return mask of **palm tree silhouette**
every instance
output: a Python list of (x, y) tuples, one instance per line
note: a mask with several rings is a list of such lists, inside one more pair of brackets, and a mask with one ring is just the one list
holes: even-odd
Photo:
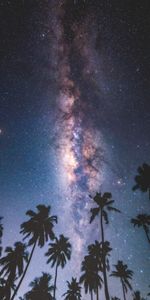
[(89, 255), (90, 255), (94, 258), (96, 259), (97, 265), (99, 271), (102, 271), (102, 252), (101, 243), (100, 243), (96, 240), (94, 244), (90, 244), (88, 247), (88, 251)]
[(21, 242), (16, 242), (14, 245), (14, 249), (11, 247), (6, 247), (5, 251), (6, 255), (0, 259), (0, 264), (2, 267), (1, 272), (0, 270), (0, 275), (4, 274), (4, 279), (7, 275), (8, 280), (14, 282), (14, 279), (20, 277), (23, 272), (24, 266), (24, 261), (27, 262), (28, 260), (28, 253), (26, 250), (26, 245)]
[(140, 189), (143, 192), (148, 192), (149, 194), (149, 200), (150, 198), (150, 165), (146, 164), (148, 163), (143, 163), (143, 165), (139, 167), (138, 168), (137, 170), (139, 174), (135, 176), (135, 180), (136, 184), (133, 188), (133, 191), (138, 190), (136, 189)]
[[(94, 258), (95, 258), (98, 270), (98, 271), (102, 272), (104, 271), (104, 267), (108, 272), (110, 268), (109, 265), (109, 261), (108, 256), (110, 256), (110, 252), (112, 251), (112, 247), (111, 249), (110, 244), (108, 241), (105, 241), (103, 244), (102, 242), (100, 243), (97, 241), (95, 241), (95, 244), (92, 244), (88, 246), (88, 251), (89, 255), (90, 255)], [(105, 260), (105, 265), (103, 268), (103, 263)], [(99, 298), (98, 294), (97, 296), (97, 300)]]
[(3, 229), (3, 226), (1, 222), (2, 218), (1, 216), (0, 219), (0, 255), (1, 257), (2, 249), (1, 245), (2, 241)]
[(0, 259), (0, 264), (2, 268), (0, 272), (0, 276), (4, 275), (3, 276), (3, 278), (5, 281), (5, 287), (4, 285), (4, 280), (3, 282), (3, 292), (8, 296), (5, 298), (10, 299), (11, 289), (14, 288), (14, 284), (15, 280), (19, 278), (22, 274), (24, 270), (24, 262), (27, 263), (28, 259), (28, 253), (27, 253), (25, 244), (24, 244), (20, 242), (16, 242), (14, 245), (14, 248), (10, 247), (6, 247), (5, 251), (6, 255)]
[(77, 283), (77, 279), (72, 277), (72, 278), (71, 282), (67, 281), (68, 288), (67, 292), (62, 295), (65, 296), (65, 300), (80, 300), (81, 298), (81, 286), (80, 286), (78, 281)]
[[(108, 216), (108, 211), (112, 211), (119, 212), (121, 211), (119, 210), (112, 206), (112, 205), (114, 202), (114, 200), (112, 200), (112, 194), (107, 192), (102, 195), (101, 193), (96, 193), (96, 195), (92, 198), (97, 205), (97, 207), (90, 209), (91, 213), (90, 224), (94, 220), (96, 216), (100, 216), (100, 220), (101, 236), (101, 240), (103, 245), (105, 241), (104, 234), (104, 228), (103, 219), (107, 225), (109, 223)], [(103, 259), (103, 263), (102, 261), (103, 267), (103, 274), (104, 284), (105, 294), (106, 300), (110, 300), (109, 292), (108, 288), (107, 273), (106, 268), (105, 255), (102, 255)]]
[(26, 215), (30, 217), (30, 219), (22, 224), (21, 227), (21, 234), (22, 232), (24, 236), (25, 235), (24, 239), (29, 238), (28, 246), (29, 246), (33, 245), (27, 265), (17, 287), (11, 299), (12, 300), (13, 300), (17, 293), (24, 278), (32, 258), (36, 245), (40, 246), (38, 247), (43, 247), (46, 241), (47, 242), (50, 238), (52, 241), (55, 237), (54, 230), (53, 232), (54, 223), (57, 223), (57, 217), (55, 216), (50, 216), (51, 206), (39, 205), (37, 207), (37, 213), (31, 210), (27, 211)]
[(98, 268), (96, 259), (90, 255), (86, 255), (88, 256), (85, 256), (83, 261), (82, 263), (81, 270), (83, 273), (80, 278), (80, 283), (84, 283), (84, 287), (86, 295), (89, 292), (91, 296), (91, 300), (93, 300), (93, 291), (96, 295), (97, 293), (97, 300), (98, 298), (98, 289), (102, 287), (102, 279), (98, 273)]
[(149, 230), (150, 220), (150, 215), (144, 214), (139, 214), (135, 219), (133, 218), (131, 219), (131, 223), (135, 226), (141, 227), (143, 228), (147, 239), (150, 244)]
[(135, 291), (133, 294), (133, 300), (147, 300), (141, 296), (140, 291)]
[(120, 278), (121, 284), (122, 284), (123, 294), (124, 300), (126, 300), (126, 294), (128, 290), (128, 287), (131, 291), (132, 289), (131, 285), (129, 281), (130, 280), (131, 280), (133, 275), (133, 271), (129, 270), (127, 265), (122, 262), (123, 261), (118, 261), (116, 265), (114, 265), (116, 270), (112, 272), (113, 273), (109, 276), (113, 276), (119, 278)]
[(52, 292), (54, 288), (52, 284), (51, 286), (51, 282), (52, 276), (46, 273), (43, 273), (43, 275), (41, 277), (37, 278), (32, 282), (30, 284), (31, 290), (25, 294), (24, 298), (27, 300), (52, 300), (53, 298), (51, 292)]
[(69, 261), (71, 257), (71, 245), (68, 238), (64, 237), (65, 236), (61, 234), (59, 237), (59, 239), (57, 238), (55, 238), (55, 242), (49, 244), (50, 247), (45, 255), (49, 257), (47, 261), (48, 264), (51, 263), (51, 267), (57, 266), (56, 267), (55, 271), (54, 290), (54, 300), (56, 296), (56, 286), (57, 280), (58, 268), (60, 265), (63, 269), (66, 264), (68, 259)]

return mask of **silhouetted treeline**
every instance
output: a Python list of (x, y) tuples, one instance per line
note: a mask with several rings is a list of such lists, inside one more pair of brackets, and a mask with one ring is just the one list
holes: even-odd
[[(8, 246), (2, 252), (2, 240), (3, 232), (2, 217), (0, 217), (0, 300), (10, 300), (17, 299), (18, 292), (27, 273), (36, 247), (43, 247), (48, 243), (48, 248), (45, 254), (47, 258), (47, 264), (54, 269), (54, 279), (50, 274), (42, 272), (41, 276), (35, 278), (29, 285), (29, 289), (24, 296), (19, 298), (21, 300), (56, 300), (59, 288), (57, 279), (62, 268), (66, 266), (67, 262), (71, 259), (72, 247), (68, 237), (61, 234), (57, 237), (55, 233), (55, 225), (58, 221), (57, 216), (51, 214), (51, 207), (40, 204), (36, 207), (36, 211), (29, 210), (25, 213), (28, 219), (21, 224), (20, 231), (23, 237), (23, 241), (16, 241), (13, 246)], [(89, 226), (97, 217), (99, 220), (99, 240), (95, 240), (95, 242), (87, 246), (87, 252), (81, 263), (81, 273), (78, 278), (72, 277), (66, 284), (66, 292), (61, 296), (65, 300), (82, 300), (82, 290), (86, 294), (90, 295), (91, 300), (95, 299), (98, 300), (102, 299), (102, 289), (104, 294), (105, 300), (122, 300), (116, 296), (110, 296), (110, 292), (109, 283), (112, 276), (118, 280), (118, 287), (120, 282), (122, 293), (122, 299), (127, 300), (129, 293), (133, 300), (146, 300), (141, 295), (140, 291), (134, 291), (132, 285), (133, 271), (129, 269), (127, 264), (120, 259), (114, 266), (110, 266), (110, 258), (113, 250), (110, 242), (106, 238), (105, 227), (109, 222), (109, 215), (111, 212), (116, 213), (122, 213), (119, 209), (114, 206), (114, 201), (111, 193), (107, 192), (103, 193), (97, 192), (94, 196), (90, 196), (93, 202), (93, 207), (90, 211), (90, 215)], [(138, 170), (138, 174), (135, 178), (136, 185), (133, 188), (134, 191), (139, 189), (143, 192), (148, 192), (150, 199), (150, 166), (144, 163)], [(135, 226), (143, 228), (146, 241), (150, 244), (150, 237), (149, 233), (150, 225), (150, 215), (146, 213), (139, 213), (137, 216), (131, 219), (131, 223)], [(150, 296), (149, 292), (146, 296)]]

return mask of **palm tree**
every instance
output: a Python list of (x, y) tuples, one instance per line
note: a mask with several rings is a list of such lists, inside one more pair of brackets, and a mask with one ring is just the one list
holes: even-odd
[[(110, 252), (112, 251), (112, 247), (111, 249), (110, 244), (108, 241), (105, 241), (103, 244), (102, 242), (100, 243), (97, 241), (95, 241), (95, 244), (92, 244), (88, 246), (88, 251), (89, 255), (91, 255), (96, 261), (97, 266), (98, 270), (98, 271), (103, 272), (105, 267), (106, 270), (109, 271), (109, 263), (108, 256), (110, 256)], [(105, 261), (105, 265), (103, 268), (103, 261)], [(99, 297), (97, 293), (97, 295), (97, 300)]]
[(51, 206), (39, 205), (37, 207), (37, 213), (31, 210), (27, 211), (26, 215), (30, 217), (30, 219), (22, 224), (21, 227), (21, 234), (22, 232), (24, 236), (25, 235), (24, 239), (29, 238), (28, 245), (29, 246), (33, 245), (30, 255), (29, 259), (23, 274), (15, 291), (11, 299), (12, 300), (13, 300), (17, 293), (24, 278), (32, 258), (36, 245), (40, 246), (38, 247), (43, 247), (46, 241), (47, 242), (50, 238), (52, 241), (55, 237), (54, 230), (53, 232), (54, 223), (57, 223), (57, 217), (55, 216), (50, 216)]
[(149, 231), (150, 219), (150, 215), (144, 214), (139, 214), (135, 219), (131, 219), (131, 223), (135, 226), (141, 227), (143, 228), (147, 238), (148, 242), (150, 243)]
[[(94, 220), (96, 216), (100, 216), (100, 220), (101, 236), (101, 240), (103, 245), (105, 241), (104, 234), (104, 228), (103, 219), (107, 225), (109, 223), (108, 216), (108, 211), (111, 211), (120, 212), (119, 210), (112, 206), (112, 205), (114, 202), (114, 200), (112, 200), (112, 194), (107, 192), (102, 195), (101, 193), (96, 193), (96, 195), (92, 198), (97, 205), (96, 207), (91, 209), (91, 213), (90, 224)], [(110, 300), (109, 292), (108, 288), (107, 275), (105, 257), (106, 256), (102, 255), (103, 259), (103, 263), (102, 261), (103, 267), (103, 274), (104, 284), (105, 294), (106, 300)]]
[(112, 272), (113, 273), (109, 276), (113, 276), (119, 278), (120, 278), (121, 284), (122, 284), (123, 294), (124, 300), (126, 300), (126, 294), (128, 290), (128, 287), (131, 291), (132, 289), (131, 285), (129, 281), (130, 280), (131, 280), (133, 275), (133, 271), (129, 270), (127, 265), (122, 262), (123, 261), (118, 261), (116, 265), (114, 265), (116, 270)]
[(133, 300), (147, 300), (141, 296), (140, 291), (135, 291), (133, 295)]
[(25, 244), (24, 244), (20, 242), (16, 242), (14, 245), (14, 248), (10, 247), (6, 247), (5, 251), (6, 255), (0, 259), (0, 263), (1, 267), (0, 276), (3, 275), (3, 278), (1, 282), (1, 291), (4, 296), (5, 296), (4, 299), (10, 299), (11, 293), (11, 289), (13, 289), (13, 291), (15, 287), (14, 284), (15, 280), (19, 278), (22, 274), (24, 270), (24, 262), (27, 263), (28, 259), (28, 253), (27, 253)]
[[(3, 226), (1, 222), (2, 218), (1, 216), (0, 219), (0, 244), (1, 246), (1, 242), (3, 241), (1, 241), (3, 233)], [(2, 252), (2, 247), (0, 246), (0, 257)]]
[(0, 264), (2, 268), (0, 272), (0, 276), (3, 275), (5, 280), (6, 278), (7, 280), (8, 283), (9, 281), (10, 286), (13, 286), (15, 279), (20, 277), (22, 275), (24, 268), (24, 262), (26, 262), (27, 264), (28, 258), (28, 253), (27, 253), (25, 244), (24, 244), (20, 242), (16, 242), (14, 245), (14, 248), (10, 247), (7, 247), (5, 251), (6, 255), (0, 259)]
[(54, 298), (55, 300), (56, 292), (56, 286), (57, 278), (58, 268), (60, 265), (63, 269), (66, 264), (68, 259), (69, 261), (71, 257), (71, 245), (68, 238), (64, 237), (65, 236), (61, 234), (59, 237), (59, 239), (57, 238), (55, 238), (55, 242), (49, 244), (50, 247), (45, 255), (49, 257), (47, 261), (47, 264), (51, 263), (51, 267), (52, 267), (56, 266), (55, 271), (54, 290)]
[(50, 284), (52, 278), (51, 275), (47, 274), (48, 273), (43, 273), (43, 275), (41, 277), (37, 278), (30, 284), (31, 290), (25, 294), (24, 298), (27, 300), (52, 300), (53, 298), (51, 292), (52, 292), (54, 287)]
[(71, 282), (67, 281), (68, 288), (67, 292), (62, 295), (65, 296), (65, 300), (81, 300), (81, 286), (80, 286), (78, 281), (77, 283), (77, 279), (72, 277), (72, 278)]
[(99, 271), (102, 271), (102, 252), (101, 243), (100, 243), (96, 240), (94, 244), (90, 244), (88, 247), (88, 251), (89, 255), (90, 255), (94, 258), (96, 259), (97, 265)]
[(150, 165), (149, 165), (145, 163), (141, 166), (140, 167), (139, 166), (137, 170), (139, 174), (135, 176), (135, 180), (136, 184), (133, 188), (133, 191), (137, 190), (135, 189), (139, 189), (143, 192), (148, 192), (149, 194), (149, 200), (150, 198)]
[(91, 296), (91, 300), (93, 300), (93, 292), (98, 295), (98, 289), (101, 288), (102, 284), (102, 280), (99, 274), (98, 273), (98, 268), (96, 259), (90, 255), (86, 256), (85, 255), (83, 262), (82, 261), (81, 271), (84, 272), (81, 276), (80, 279), (80, 283), (84, 283), (84, 287), (86, 295), (89, 292)]

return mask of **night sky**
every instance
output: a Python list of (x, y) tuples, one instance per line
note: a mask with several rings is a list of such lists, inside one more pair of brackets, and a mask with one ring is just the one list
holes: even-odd
[[(15, 241), (22, 239), (19, 226), (26, 219), (25, 212), (29, 209), (34, 209), (40, 203), (52, 206), (52, 213), (58, 215), (58, 224), (55, 228), (55, 232), (70, 237), (73, 246), (72, 259), (64, 269), (59, 272), (58, 300), (66, 289), (66, 280), (70, 280), (73, 275), (79, 277), (80, 266), (87, 244), (99, 239), (98, 220), (89, 226), (91, 200), (89, 195), (97, 191), (111, 191), (117, 208), (121, 210), (122, 214), (111, 214), (110, 224), (106, 226), (106, 237), (111, 243), (113, 250), (110, 259), (111, 271), (118, 259), (123, 260), (134, 271), (133, 288), (142, 292), (145, 297), (149, 290), (150, 262), (149, 246), (142, 229), (133, 228), (130, 219), (140, 213), (149, 211), (148, 195), (132, 191), (137, 168), (144, 162), (150, 163), (149, 157), (150, 107), (149, 97), (150, 87), (150, 11), (147, 0), (128, 1), (94, 0), (0, 0), (0, 139), (0, 215), (4, 217), (4, 231), (3, 242), (4, 246), (13, 245)], [(23, 295), (27, 290), (30, 282), (43, 271), (54, 272), (46, 264), (44, 253), (48, 250), (46, 245), (43, 249), (37, 249), (18, 295)], [(122, 296), (121, 285), (117, 280), (109, 277), (111, 296)], [(130, 291), (127, 298), (131, 299)]]

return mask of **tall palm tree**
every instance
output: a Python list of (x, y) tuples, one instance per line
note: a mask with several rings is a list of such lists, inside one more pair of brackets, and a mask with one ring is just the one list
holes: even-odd
[[(10, 247), (6, 247), (5, 251), (6, 255), (1, 258), (0, 261), (1, 268), (0, 275), (1, 277), (3, 274), (3, 286), (1, 287), (3, 291), (3, 292), (6, 296), (6, 299), (10, 299), (11, 291), (12, 288), (14, 291), (14, 284), (15, 280), (19, 278), (23, 273), (24, 269), (24, 263), (27, 263), (28, 259), (28, 253), (27, 253), (25, 244), (24, 244), (20, 242), (16, 242), (14, 245), (14, 248)], [(5, 280), (5, 285), (4, 283)]]
[[(114, 202), (114, 200), (112, 200), (112, 194), (107, 192), (102, 195), (101, 193), (96, 193), (96, 195), (92, 198), (97, 205), (96, 207), (91, 209), (91, 213), (90, 224), (94, 220), (96, 216), (100, 216), (100, 221), (101, 235), (101, 239), (103, 245), (105, 241), (104, 234), (104, 226), (103, 222), (104, 220), (107, 225), (109, 223), (108, 216), (108, 211), (112, 211), (119, 212), (121, 211), (112, 206)], [(103, 274), (104, 284), (105, 294), (106, 300), (110, 300), (109, 292), (108, 288), (107, 273), (106, 266), (105, 255), (102, 255), (103, 259)]]
[(139, 214), (135, 219), (133, 218), (131, 219), (131, 223), (135, 226), (141, 227), (143, 228), (147, 239), (150, 244), (149, 230), (150, 222), (150, 215), (144, 214)]
[[(103, 262), (104, 260), (105, 262), (105, 268), (108, 272), (109, 270), (109, 263), (108, 256), (110, 256), (110, 252), (112, 251), (112, 247), (111, 249), (110, 244), (108, 241), (105, 241), (103, 244), (102, 242), (100, 243), (97, 241), (95, 241), (95, 244), (92, 244), (88, 246), (88, 251), (89, 255), (91, 255), (96, 261), (97, 266), (98, 270), (98, 271), (102, 272), (104, 271)], [(99, 299), (99, 296), (97, 291), (97, 299)]]
[(20, 277), (22, 275), (24, 268), (24, 262), (26, 262), (27, 264), (28, 258), (28, 254), (26, 250), (26, 245), (21, 242), (17, 242), (14, 244), (14, 248), (10, 247), (6, 247), (5, 251), (6, 255), (0, 259), (0, 264), (2, 268), (0, 272), (0, 276), (3, 275), (5, 280), (6, 279), (12, 286), (14, 283), (15, 279)]
[(133, 191), (137, 190), (135, 189), (139, 189), (143, 192), (148, 192), (149, 194), (149, 200), (150, 198), (150, 165), (149, 165), (146, 163), (145, 162), (142, 166), (138, 167), (137, 171), (138, 171), (139, 174), (135, 176), (135, 180), (136, 184), (133, 188)]
[(121, 283), (122, 287), (124, 300), (126, 300), (126, 294), (128, 290), (128, 287), (131, 291), (132, 289), (131, 285), (129, 281), (130, 280), (132, 280), (133, 272), (134, 271), (129, 270), (127, 265), (122, 262), (123, 261), (118, 261), (116, 265), (114, 265), (116, 270), (112, 272), (110, 276), (114, 276), (115, 277), (120, 278)]
[(36, 245), (40, 246), (38, 247), (43, 247), (46, 241), (47, 242), (50, 238), (52, 241), (55, 237), (55, 235), (53, 230), (54, 226), (54, 223), (57, 223), (57, 216), (50, 216), (51, 206), (39, 205), (37, 207), (37, 212), (30, 210), (26, 212), (26, 215), (30, 217), (28, 221), (24, 222), (21, 226), (21, 232), (24, 236), (25, 235), (24, 239), (29, 238), (28, 245), (29, 246), (33, 246), (30, 255), (29, 259), (23, 274), (13, 295), (11, 299), (12, 300), (14, 299), (22, 282), (24, 278), (32, 258)]
[(98, 289), (102, 287), (102, 279), (98, 273), (98, 268), (96, 259), (90, 255), (86, 255), (88, 256), (85, 256), (83, 261), (82, 263), (81, 270), (83, 273), (80, 278), (80, 283), (84, 283), (84, 287), (86, 295), (89, 292), (91, 296), (91, 300), (93, 300), (93, 292), (98, 295)]
[(133, 294), (133, 300), (147, 300), (141, 296), (140, 291), (135, 291)]
[(81, 286), (80, 286), (78, 281), (77, 283), (77, 279), (72, 277), (72, 278), (71, 282), (67, 281), (68, 288), (67, 292), (62, 295), (65, 296), (65, 300), (81, 300)]
[(59, 237), (60, 238), (55, 238), (55, 242), (49, 244), (50, 247), (45, 255), (48, 257), (47, 264), (51, 263), (51, 267), (52, 267), (56, 266), (55, 271), (54, 290), (54, 300), (56, 296), (56, 286), (57, 280), (58, 268), (60, 265), (63, 269), (66, 264), (68, 259), (69, 261), (71, 257), (71, 245), (68, 238), (64, 237), (65, 236), (61, 234)]
[(47, 274), (48, 273), (43, 273), (43, 275), (41, 277), (37, 278), (30, 284), (31, 290), (25, 294), (24, 298), (27, 300), (52, 300), (53, 298), (51, 292), (52, 292), (54, 287), (51, 284), (51, 279), (52, 279), (51, 275)]
[(1, 222), (2, 218), (1, 216), (0, 219), (0, 255), (1, 257), (2, 249), (1, 245), (2, 241), (3, 229), (3, 226)]

